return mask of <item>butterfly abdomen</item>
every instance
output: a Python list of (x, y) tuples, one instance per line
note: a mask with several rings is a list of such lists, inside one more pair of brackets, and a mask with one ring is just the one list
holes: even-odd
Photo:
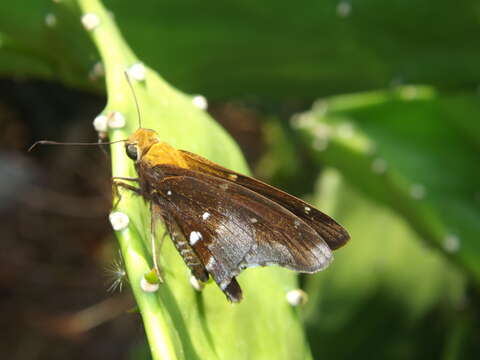
[(175, 231), (170, 232), (170, 236), (177, 250), (183, 259), (185, 263), (190, 269), (195, 277), (199, 280), (203, 282), (208, 281), (209, 276), (197, 255), (189, 244), (189, 243), (182, 234), (177, 232)]

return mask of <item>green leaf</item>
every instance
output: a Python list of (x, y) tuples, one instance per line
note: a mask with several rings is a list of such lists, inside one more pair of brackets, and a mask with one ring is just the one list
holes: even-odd
[[(160, 286), (158, 292), (150, 293), (141, 290), (141, 279), (152, 268), (152, 257), (150, 251), (150, 224), (148, 207), (141, 198), (122, 191), (122, 198), (116, 210), (127, 214), (130, 220), (129, 226), (117, 233), (131, 286), (143, 319), (153, 358), (160, 359), (309, 359), (310, 355), (298, 314), (286, 301), (285, 295), (287, 291), (297, 287), (296, 274), (283, 269), (255, 269), (247, 271), (238, 278), (246, 298), (239, 304), (230, 304), (217, 286), (209, 283), (200, 295), (189, 285), (189, 272), (170, 240), (166, 240), (161, 252), (160, 262), (165, 283)], [(219, 125), (208, 116), (206, 112), (193, 105), (192, 96), (186, 95), (166, 83), (156, 72), (145, 66), (145, 80), (133, 82), (141, 113), (142, 127), (155, 129), (165, 141), (177, 147), (200, 154), (223, 165), (242, 172), (247, 172), (247, 167), (237, 146)], [(124, 75), (124, 70), (139, 62), (122, 38), (111, 17), (97, 0), (78, 0), (82, 14), (94, 14), (98, 17), (99, 26), (89, 31), (105, 65), (108, 103), (103, 114), (109, 115), (115, 112), (122, 114), (126, 120), (125, 128), (109, 131), (110, 140), (123, 140), (138, 127), (136, 111), (133, 97)], [(114, 176), (135, 176), (132, 161), (126, 157), (123, 142), (111, 145)]]
[[(372, 198), (389, 206), (406, 219), (420, 236), (439, 249), (469, 272), (476, 282), (480, 282), (480, 242), (476, 241), (480, 230), (480, 215), (478, 147), (465, 129), (476, 127), (480, 111), (477, 98), (460, 97), (456, 98), (438, 96), (432, 88), (410, 86), (388, 91), (382, 91), (339, 96), (319, 101), (310, 112), (299, 115), (294, 119), (294, 123), (304, 135), (304, 139), (318, 161), (327, 163), (340, 169), (347, 180)], [(461, 100), (461, 106), (454, 107), (455, 99)], [(465, 103), (469, 104), (468, 108), (463, 107)]]
[[(384, 87), (391, 83), (426, 83), (460, 89), (477, 87), (480, 77), (480, 52), (476, 36), (480, 31), (478, 16), (478, 2), (474, 0), (455, 2), (447, 0), (423, 1), (420, 7), (417, 0), (387, 2), (380, 0), (361, 1), (343, 0), (320, 1), (314, 0), (302, 1), (301, 6), (290, 1), (268, 0), (260, 1), (167, 1), (145, 0), (140, 3), (124, 0), (108, 1), (108, 7), (124, 31), (127, 39), (142, 58), (179, 88), (217, 98), (255, 94), (267, 97), (307, 97)], [(32, 56), (44, 58), (51, 68), (50, 76), (69, 84), (97, 89), (97, 84), (88, 81), (87, 75), (98, 59), (75, 20), (66, 16), (64, 9), (69, 1), (36, 0), (0, 1), (0, 32), (15, 38), (22, 49), (28, 48)], [(56, 16), (57, 25), (46, 26), (46, 18), (50, 13)], [(38, 75), (39, 68), (21, 68), (25, 75)], [(0, 71), (11, 71), (7, 66)]]
[(315, 358), (350, 359), (354, 358), (389, 359), (442, 358), (442, 352), (452, 352), (451, 346), (458, 348), (461, 334), (454, 338), (447, 335), (456, 324), (456, 319), (473, 315), (466, 312), (467, 280), (463, 273), (445, 259), (438, 251), (426, 246), (405, 220), (390, 209), (373, 201), (352, 188), (337, 171), (330, 168), (324, 172), (319, 183), (315, 202), (344, 225), (350, 232), (352, 239), (345, 247), (335, 252), (335, 259), (331, 267), (322, 273), (306, 278), (306, 288), (311, 300), (307, 307), (306, 317), (310, 341)]

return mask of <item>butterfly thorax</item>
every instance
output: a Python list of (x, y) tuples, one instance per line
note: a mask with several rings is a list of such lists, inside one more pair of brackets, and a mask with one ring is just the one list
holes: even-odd
[[(142, 163), (145, 167), (152, 167), (158, 165), (173, 165), (185, 168), (189, 168), (180, 151), (166, 143), (161, 141), (156, 131), (150, 129), (140, 128), (129, 136), (126, 142), (127, 155), (132, 158), (138, 163)], [(129, 150), (131, 151), (129, 155)]]
[(140, 160), (143, 164), (152, 167), (158, 165), (172, 165), (184, 168), (189, 168), (181, 153), (176, 149), (170, 145), (164, 142), (158, 142), (150, 147), (146, 153), (144, 153)]

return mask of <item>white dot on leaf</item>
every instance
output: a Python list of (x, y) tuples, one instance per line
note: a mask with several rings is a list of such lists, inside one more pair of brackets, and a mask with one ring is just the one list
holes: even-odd
[(420, 184), (412, 184), (409, 190), (410, 194), (411, 197), (415, 199), (419, 200), (424, 198), (426, 194), (426, 190), (424, 185)]
[(192, 100), (193, 105), (200, 109), (205, 110), (208, 108), (208, 104), (207, 100), (204, 96), (200, 95), (197, 95), (193, 97)]
[(204, 284), (198, 280), (195, 276), (191, 275), (190, 278), (190, 283), (193, 288), (197, 291), (201, 291), (204, 287)]
[(146, 73), (145, 66), (141, 63), (138, 63), (131, 65), (128, 70), (128, 72), (129, 76), (138, 81), (144, 81), (146, 77)]
[(294, 289), (287, 292), (286, 297), (287, 302), (291, 305), (294, 306), (304, 305), (308, 300), (308, 296), (303, 290), (299, 289)]
[(48, 13), (45, 18), (45, 24), (49, 27), (55, 27), (57, 23), (57, 19), (54, 13)]
[(142, 277), (140, 284), (141, 289), (145, 292), (152, 293), (152, 292), (156, 292), (159, 288), (159, 284), (157, 283), (152, 283), (148, 281), (145, 277)]
[(93, 66), (88, 75), (88, 76), (91, 81), (95, 81), (105, 76), (105, 69), (103, 64), (101, 61), (97, 61)]
[(129, 216), (122, 212), (113, 212), (109, 215), (109, 219), (113, 229), (116, 231), (120, 231), (125, 229), (128, 227), (129, 223)]
[(450, 234), (446, 236), (444, 240), (443, 245), (444, 250), (450, 253), (453, 253), (458, 251), (460, 247), (460, 240), (458, 236), (453, 234)]
[(385, 173), (385, 172), (387, 169), (387, 163), (384, 159), (380, 158), (375, 158), (377, 159), (374, 159), (371, 165), (371, 168), (374, 173), (381, 174)]
[(348, 2), (343, 0), (339, 2), (336, 9), (337, 15), (340, 17), (346, 17), (350, 15), (351, 11), (351, 4)]
[(327, 149), (329, 143), (328, 142), (328, 138), (315, 138), (313, 141), (312, 146), (315, 150), (319, 151), (323, 151)]
[(106, 132), (108, 129), (108, 117), (105, 115), (100, 115), (96, 117), (93, 122), (94, 129), (98, 132)]
[(126, 123), (125, 117), (121, 112), (115, 111), (109, 116), (108, 120), (108, 124), (109, 128), (116, 129), (120, 129), (124, 127)]
[(419, 92), (416, 86), (406, 86), (402, 88), (400, 93), (401, 97), (407, 100), (411, 100), (416, 98), (418, 96)]
[(354, 134), (354, 128), (353, 124), (348, 122), (344, 122), (339, 125), (337, 129), (338, 136), (343, 138), (346, 139), (352, 138)]
[(91, 31), (98, 27), (100, 24), (100, 19), (97, 14), (91, 13), (87, 13), (82, 16), (81, 21), (85, 29)]

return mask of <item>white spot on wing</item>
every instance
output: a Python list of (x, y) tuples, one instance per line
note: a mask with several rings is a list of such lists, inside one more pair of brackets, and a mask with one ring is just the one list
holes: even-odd
[(207, 220), (210, 216), (210, 213), (206, 212), (204, 214), (203, 212), (202, 218), (203, 220)]
[(311, 208), (307, 206), (304, 208), (305, 214), (309, 214), (311, 210)]
[(250, 222), (253, 224), (257, 223), (259, 221), (255, 218), (250, 218)]
[(232, 281), (230, 280), (225, 280), (221, 282), (220, 283), (219, 285), (222, 291), (226, 289), (230, 283)]
[(202, 234), (200, 232), (196, 231), (192, 231), (189, 236), (189, 241), (192, 246), (196, 244), (198, 241), (202, 239)]
[(215, 260), (213, 256), (210, 256), (210, 257), (206, 265), (205, 264), (205, 269), (206, 267), (207, 271), (211, 272), (213, 271), (213, 267), (215, 263)]
[(168, 190), (167, 193), (168, 196), (171, 196), (172, 195), (172, 191), (170, 190)]

